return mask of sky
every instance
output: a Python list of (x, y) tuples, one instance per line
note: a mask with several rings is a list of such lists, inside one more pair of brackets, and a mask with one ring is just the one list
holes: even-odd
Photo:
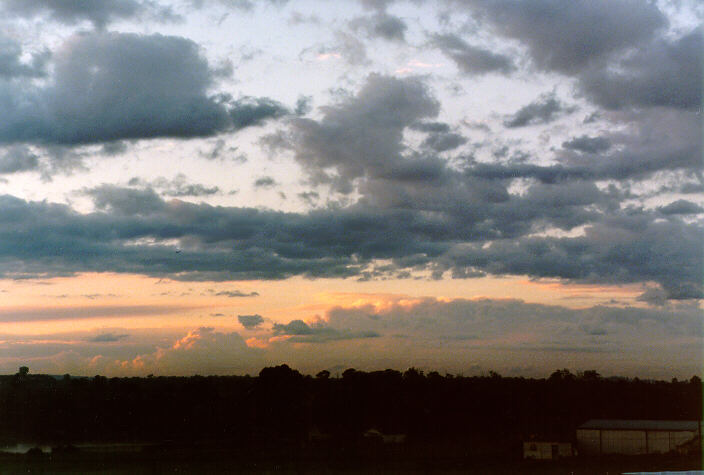
[(699, 1), (591, 0), (342, 0), (0, 0), (0, 373), (11, 374), (24, 364), (34, 373), (122, 376), (136, 375), (257, 374), (263, 367), (285, 363), (304, 372), (416, 368), (450, 374), (544, 377), (557, 369), (665, 379), (703, 374), (704, 184), (702, 169), (703, 6)]

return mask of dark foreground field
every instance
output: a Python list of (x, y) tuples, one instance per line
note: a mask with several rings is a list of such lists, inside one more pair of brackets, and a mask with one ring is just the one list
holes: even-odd
[(186, 473), (267, 473), (356, 474), (369, 473), (390, 474), (459, 473), (496, 475), (520, 473), (533, 474), (568, 474), (575, 475), (598, 474), (618, 474), (626, 472), (678, 470), (677, 471), (702, 469), (701, 457), (644, 456), (636, 457), (612, 457), (597, 459), (574, 458), (551, 462), (504, 460), (441, 459), (419, 457), (412, 454), (351, 454), (279, 453), (250, 453), (213, 447), (153, 449), (130, 453), (85, 453), (30, 455), (0, 454), (0, 474), (32, 473), (96, 473), (119, 474)]
[(264, 369), (258, 376), (117, 378), (32, 375), (25, 370), (13, 376), (0, 377), (0, 448), (25, 444), (22, 452), (35, 445), (55, 448), (51, 453), (0, 453), (0, 473), (203, 473), (224, 472), (247, 473), (498, 473), (612, 474), (630, 471), (702, 469), (700, 450), (696, 456), (631, 457), (590, 459), (579, 457), (548, 463), (522, 461), (522, 442), (533, 439), (576, 443), (576, 428), (587, 420), (596, 418), (627, 419), (702, 420), (702, 381), (696, 376), (686, 381), (649, 381), (621, 378), (603, 378), (593, 371), (574, 375), (562, 369), (545, 379), (506, 378), (494, 373), (478, 377), (426, 374), (416, 370), (363, 372), (349, 369), (337, 378), (324, 371), (312, 378), (283, 365)]

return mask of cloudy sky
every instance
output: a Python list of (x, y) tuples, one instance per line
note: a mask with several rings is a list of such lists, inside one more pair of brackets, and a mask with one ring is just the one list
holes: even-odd
[(305, 372), (412, 367), (469, 375), (494, 370), (506, 375), (545, 376), (557, 368), (666, 379), (701, 373), (704, 195), (702, 168), (702, 4), (696, 1), (558, 0), (98, 0), (0, 0), (0, 372), (11, 373), (26, 364), (32, 372), (120, 375), (169, 374), (255, 374), (266, 365), (287, 363)]

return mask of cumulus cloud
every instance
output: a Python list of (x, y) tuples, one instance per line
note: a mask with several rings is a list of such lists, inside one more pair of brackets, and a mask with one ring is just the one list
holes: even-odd
[(438, 113), (439, 105), (420, 80), (413, 78), (403, 80), (379, 75), (370, 75), (365, 84), (355, 97), (345, 100), (337, 106), (325, 108), (323, 118), (319, 121), (301, 118), (292, 119), (292, 141), (288, 145), (294, 149), (296, 158), (311, 174), (314, 181), (330, 183), (340, 191), (351, 191), (351, 181), (365, 174), (378, 176), (393, 172), (396, 166), (401, 167), (402, 141), (404, 129), (422, 118), (433, 117)]
[(237, 332), (224, 333), (220, 332), (211, 327), (201, 327), (192, 331), (169, 347), (159, 349), (153, 353), (140, 355), (132, 360), (119, 363), (120, 367), (129, 372), (141, 374), (153, 373), (163, 375), (191, 375), (195, 374), (214, 375), (227, 375), (252, 373), (256, 372), (264, 366), (263, 352), (259, 349), (249, 347)]
[(267, 98), (233, 100), (226, 96), (208, 96), (208, 90), (212, 83), (214, 74), (195, 43), (188, 39), (171, 36), (94, 32), (76, 35), (65, 42), (53, 57), (53, 81), (46, 86), (24, 87), (10, 83), (0, 85), (0, 115), (6, 118), (0, 125), (0, 143), (27, 142), (70, 145), (156, 137), (185, 137), (208, 136), (227, 130), (235, 130), (259, 124), (267, 118), (282, 116), (284, 107)]

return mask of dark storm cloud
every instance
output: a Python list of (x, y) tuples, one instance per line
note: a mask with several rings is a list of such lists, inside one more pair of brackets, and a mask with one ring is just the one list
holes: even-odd
[(704, 213), (704, 208), (697, 204), (686, 200), (680, 199), (658, 209), (662, 214), (669, 215), (680, 215), (697, 214)]
[(276, 323), (273, 325), (272, 332), (275, 336), (285, 335), (290, 337), (288, 341), (304, 343), (321, 343), (329, 341), (370, 338), (374, 338), (380, 336), (376, 331), (367, 331), (353, 332), (348, 329), (339, 329), (333, 328), (321, 322), (310, 325), (301, 320), (294, 320), (286, 324), (280, 324)]
[(495, 53), (483, 48), (471, 45), (458, 36), (450, 34), (432, 36), (432, 43), (453, 60), (462, 73), (470, 75), (496, 72), (507, 74), (515, 70), (515, 66), (512, 60), (507, 56)]
[(238, 319), (239, 323), (247, 329), (251, 330), (257, 328), (260, 324), (264, 322), (263, 316), (256, 314), (251, 315), (238, 315)]
[(499, 34), (518, 40), (527, 46), (531, 57), (540, 68), (572, 74), (607, 58), (612, 54), (633, 46), (638, 46), (651, 39), (657, 30), (667, 25), (667, 19), (654, 3), (637, 0), (579, 0), (571, 2), (567, 5), (557, 0), (537, 0), (528, 2), (516, 0), (455, 0), (457, 4), (466, 6), (479, 16), (479, 21), (486, 19)]
[(267, 118), (280, 116), (284, 113), (281, 105), (267, 98), (247, 98), (234, 101), (225, 96), (208, 97), (207, 90), (212, 84), (214, 74), (195, 43), (187, 39), (171, 36), (110, 33), (87, 33), (71, 37), (53, 56), (54, 76), (51, 84), (41, 87), (22, 87), (13, 83), (0, 84), (0, 114), (4, 119), (0, 126), (0, 142), (28, 142), (70, 145), (154, 137), (187, 137), (206, 136), (262, 123)]
[(374, 15), (356, 18), (350, 22), (350, 26), (355, 29), (362, 28), (371, 38), (382, 38), (388, 40), (405, 41), (405, 33), (407, 26), (403, 20), (395, 16), (380, 12)]
[(154, 1), (144, 0), (140, 1), (132, 0), (107, 0), (93, 1), (71, 0), (1, 0), (0, 5), (7, 14), (28, 17), (33, 17), (39, 15), (47, 15), (53, 20), (67, 24), (73, 24), (83, 21), (90, 21), (97, 27), (103, 27), (110, 22), (121, 19), (129, 19), (145, 15), (149, 15), (152, 19), (161, 20), (173, 20), (177, 18), (170, 8), (162, 6)]
[(549, 123), (561, 115), (573, 111), (572, 108), (567, 107), (552, 94), (544, 94), (533, 102), (522, 107), (503, 122), (504, 126), (510, 128), (515, 128), (530, 125)]

